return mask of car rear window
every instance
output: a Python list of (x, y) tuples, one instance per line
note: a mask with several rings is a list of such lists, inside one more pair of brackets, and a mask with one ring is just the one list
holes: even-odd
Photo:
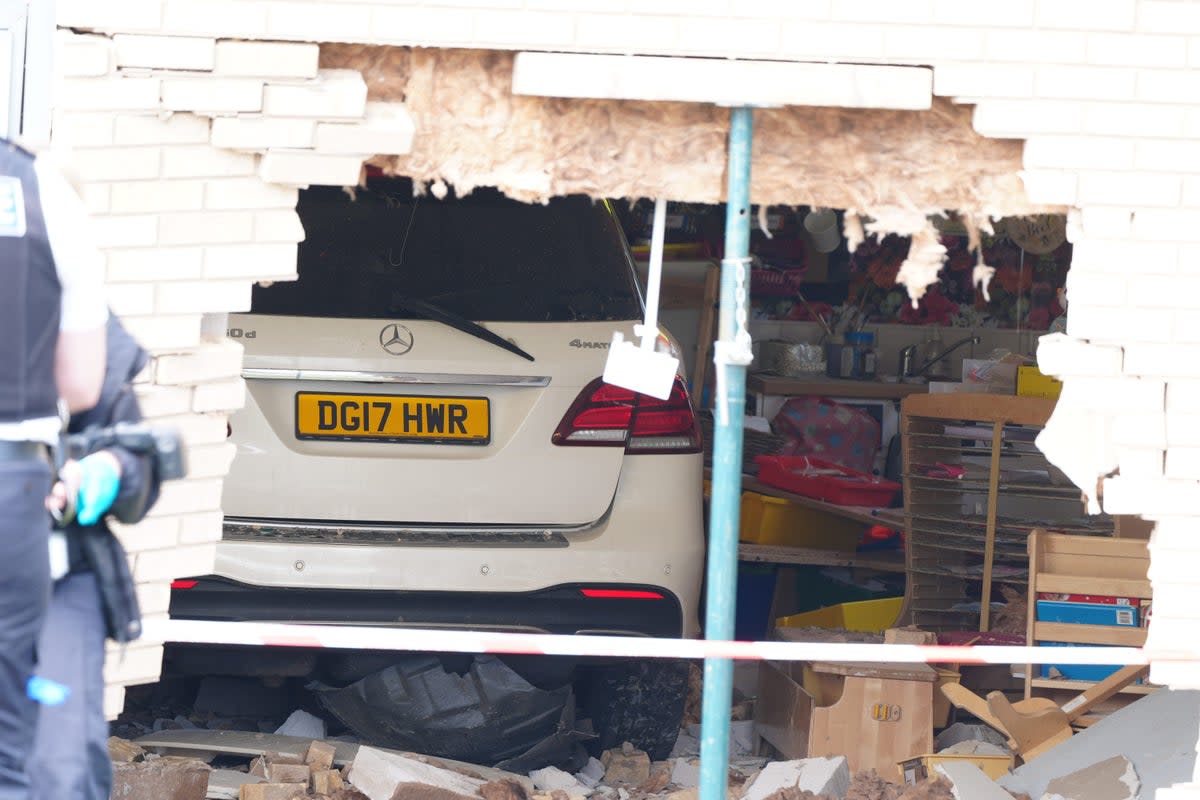
[(252, 313), (347, 318), (412, 318), (402, 301), (409, 297), (476, 321), (582, 321), (638, 319), (642, 306), (625, 240), (610, 204), (583, 197), (554, 198), (546, 205), (520, 204), (491, 189), (479, 189), (464, 198), (413, 197), (411, 181), (376, 177), (352, 193), (332, 186), (302, 190), (297, 208), (307, 236), (298, 251), (298, 280), (253, 289)]

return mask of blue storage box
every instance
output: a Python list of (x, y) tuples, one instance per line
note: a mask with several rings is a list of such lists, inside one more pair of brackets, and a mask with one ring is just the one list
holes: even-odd
[[(1051, 677), (1050, 672), (1052, 668), (1057, 670), (1063, 678), (1070, 680), (1093, 681), (1099, 681), (1104, 679), (1121, 669), (1121, 665), (1088, 665), (1066, 664), (1042, 664), (1040, 673), (1041, 677), (1046, 678)], [(1086, 646), (1073, 643), (1053, 642), (1040, 642), (1038, 646), (1053, 647), (1065, 647)]]
[(1139, 609), (1132, 606), (1124, 605), (1038, 600), (1036, 604), (1037, 608), (1037, 617), (1038, 621), (1128, 627), (1139, 627)]

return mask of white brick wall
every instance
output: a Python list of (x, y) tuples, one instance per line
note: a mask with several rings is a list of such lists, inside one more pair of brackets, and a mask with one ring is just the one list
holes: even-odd
[[(293, 211), (299, 185), (355, 183), (368, 154), (406, 151), (415, 135), (403, 113), (382, 128), (359, 73), (318, 71), (318, 41), (566, 52), (932, 67), (932, 93), (973, 104), (975, 128), (985, 136), (1025, 139), (1023, 182), (1031, 202), (1070, 206), (1074, 248), (1069, 336), (1047, 344), (1043, 362), (1103, 414), (1121, 472), (1105, 482), (1105, 510), (1195, 521), (1194, 498), (1200, 487), (1200, 290), (1200, 3), (1175, 0), (1017, 0), (997, 4), (942, 0), (779, 0), (740, 4), (722, 0), (647, 0), (638, 4), (597, 0), (429, 0), (420, 4), (315, 0), (127, 0), (120, 3), (59, 0), (53, 138), (69, 147), (108, 258), (107, 276), (130, 329), (158, 354), (148, 408), (185, 428), (198, 462), (196, 479), (172, 488), (147, 527), (172, 518), (179, 525), (136, 536), (156, 545), (135, 554), (137, 574), (162, 602), (164, 580), (209, 565), (220, 526), (219, 486), (229, 453), (224, 440), (224, 414), (241, 402), (239, 349), (200, 341), (201, 313), (245, 308), (251, 281), (293, 276), (298, 231)], [(1155, 616), (1166, 628), (1193, 612), (1180, 598), (1194, 596), (1200, 546), (1161, 557), (1155, 542), (1156, 586), (1183, 588), (1156, 601)], [(1161, 665), (1154, 675), (1200, 686), (1195, 668)], [(847, 92), (822, 102), (850, 105)], [(133, 671), (150, 670), (150, 651)], [(114, 686), (105, 702), (119, 702), (120, 686)]]

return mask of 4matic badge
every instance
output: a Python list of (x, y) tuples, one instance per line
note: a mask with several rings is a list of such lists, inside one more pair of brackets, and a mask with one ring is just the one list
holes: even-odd
[(412, 349), (414, 342), (413, 334), (410, 329), (397, 323), (390, 323), (382, 328), (379, 335), (379, 343), (386, 353), (396, 356), (404, 355)]
[(588, 349), (609, 349), (611, 342), (603, 341), (584, 341), (579, 339), (575, 339), (569, 342), (569, 346), (577, 348)]

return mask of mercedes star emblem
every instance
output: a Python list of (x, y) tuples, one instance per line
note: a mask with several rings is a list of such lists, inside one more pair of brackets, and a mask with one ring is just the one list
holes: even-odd
[(386, 352), (392, 355), (399, 356), (407, 353), (413, 348), (414, 340), (412, 332), (405, 326), (395, 323), (391, 323), (383, 327), (379, 335), (379, 343)]

